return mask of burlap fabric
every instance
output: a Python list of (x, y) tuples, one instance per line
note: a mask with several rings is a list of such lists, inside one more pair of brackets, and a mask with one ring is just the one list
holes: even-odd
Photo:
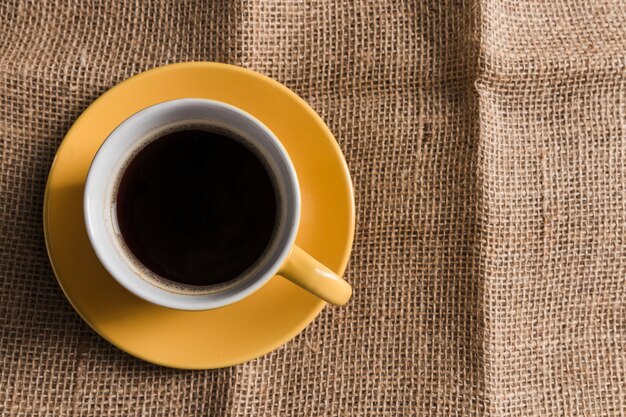
[[(609, 416), (626, 415), (626, 6), (622, 0), (353, 1), (234, 0), (219, 2), (4, 1), (0, 12), (0, 411), (10, 416), (449, 416)], [(189, 60), (223, 61), (257, 70), (286, 84), (311, 104), (334, 132), (348, 160), (355, 186), (358, 220), (354, 251), (346, 278), (356, 287), (353, 301), (345, 308), (327, 308), (306, 331), (278, 351), (244, 365), (217, 371), (195, 372), (165, 369), (138, 361), (106, 343), (84, 324), (65, 299), (54, 278), (46, 256), (41, 221), (43, 190), (53, 155), (70, 124), (93, 99), (123, 79), (155, 66)]]

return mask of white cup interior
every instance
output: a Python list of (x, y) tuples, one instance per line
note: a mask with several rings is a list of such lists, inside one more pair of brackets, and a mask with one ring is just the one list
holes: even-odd
[[(98, 151), (89, 170), (84, 193), (84, 213), (87, 230), (91, 243), (99, 259), (111, 275), (127, 289), (145, 300), (167, 307), (186, 310), (199, 310), (215, 308), (235, 302), (255, 291), (273, 276), (285, 259), (295, 240), (300, 214), (300, 195), (296, 173), (285, 149), (272, 132), (253, 116), (233, 106), (216, 101), (203, 99), (180, 99), (157, 104), (140, 111), (123, 122), (108, 137)], [(265, 161), (271, 172), (277, 189), (279, 214), (273, 238), (263, 256), (240, 277), (219, 286), (194, 287), (164, 283), (164, 278), (156, 277), (135, 259), (130, 251), (125, 247), (117, 226), (115, 203), (115, 195), (119, 179), (128, 163), (136, 152), (157, 136), (160, 131), (179, 125), (199, 123), (213, 126), (231, 131), (251, 144)]]

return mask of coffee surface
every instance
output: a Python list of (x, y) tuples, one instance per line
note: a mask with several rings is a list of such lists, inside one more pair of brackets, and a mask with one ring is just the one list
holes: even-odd
[(140, 263), (159, 276), (175, 283), (196, 286), (221, 284), (236, 278), (249, 268), (262, 256), (272, 237), (277, 218), (276, 192), (265, 165), (256, 154), (238, 139), (226, 133), (190, 128), (164, 134), (141, 149), (127, 166), (120, 180), (117, 195), (117, 219), (124, 242)]

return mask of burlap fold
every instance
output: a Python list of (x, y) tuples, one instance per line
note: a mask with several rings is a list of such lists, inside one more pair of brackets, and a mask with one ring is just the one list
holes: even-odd
[[(483, 416), (614, 416), (626, 414), (626, 9), (622, 0), (581, 1), (496, 0), (468, 1), (232, 1), (212, 2), (4, 1), (0, 6), (0, 411), (6, 416), (191, 416)], [(311, 104), (335, 134), (348, 161), (355, 184), (358, 219), (354, 251), (346, 276), (356, 289), (353, 301), (345, 308), (329, 308), (295, 340), (270, 355), (231, 369), (201, 372), (170, 370), (143, 363), (108, 345), (83, 323), (62, 295), (47, 260), (41, 223), (42, 199), (47, 173), (58, 145), (73, 121), (92, 100), (121, 80), (157, 65), (194, 60), (229, 62), (259, 71), (287, 85)]]

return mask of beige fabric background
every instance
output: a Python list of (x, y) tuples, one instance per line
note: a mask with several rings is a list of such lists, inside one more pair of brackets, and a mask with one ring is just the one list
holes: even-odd
[[(208, 2), (34, 1), (2, 1), (0, 17), (0, 413), (9, 416), (563, 416), (617, 416), (626, 414), (626, 5), (622, 0), (326, 1), (265, 0)], [(101, 340), (78, 318), (60, 291), (47, 261), (41, 223), (42, 200), (47, 173), (58, 145), (75, 118), (101, 93), (128, 77), (155, 66), (187, 60), (219, 61), (241, 65), (274, 77), (302, 96), (328, 122), (347, 158), (355, 185), (358, 217), (355, 245), (346, 278), (356, 287), (353, 301), (346, 308), (328, 308), (306, 331), (278, 351), (244, 365), (218, 371), (192, 372), (160, 368), (134, 359)]]

